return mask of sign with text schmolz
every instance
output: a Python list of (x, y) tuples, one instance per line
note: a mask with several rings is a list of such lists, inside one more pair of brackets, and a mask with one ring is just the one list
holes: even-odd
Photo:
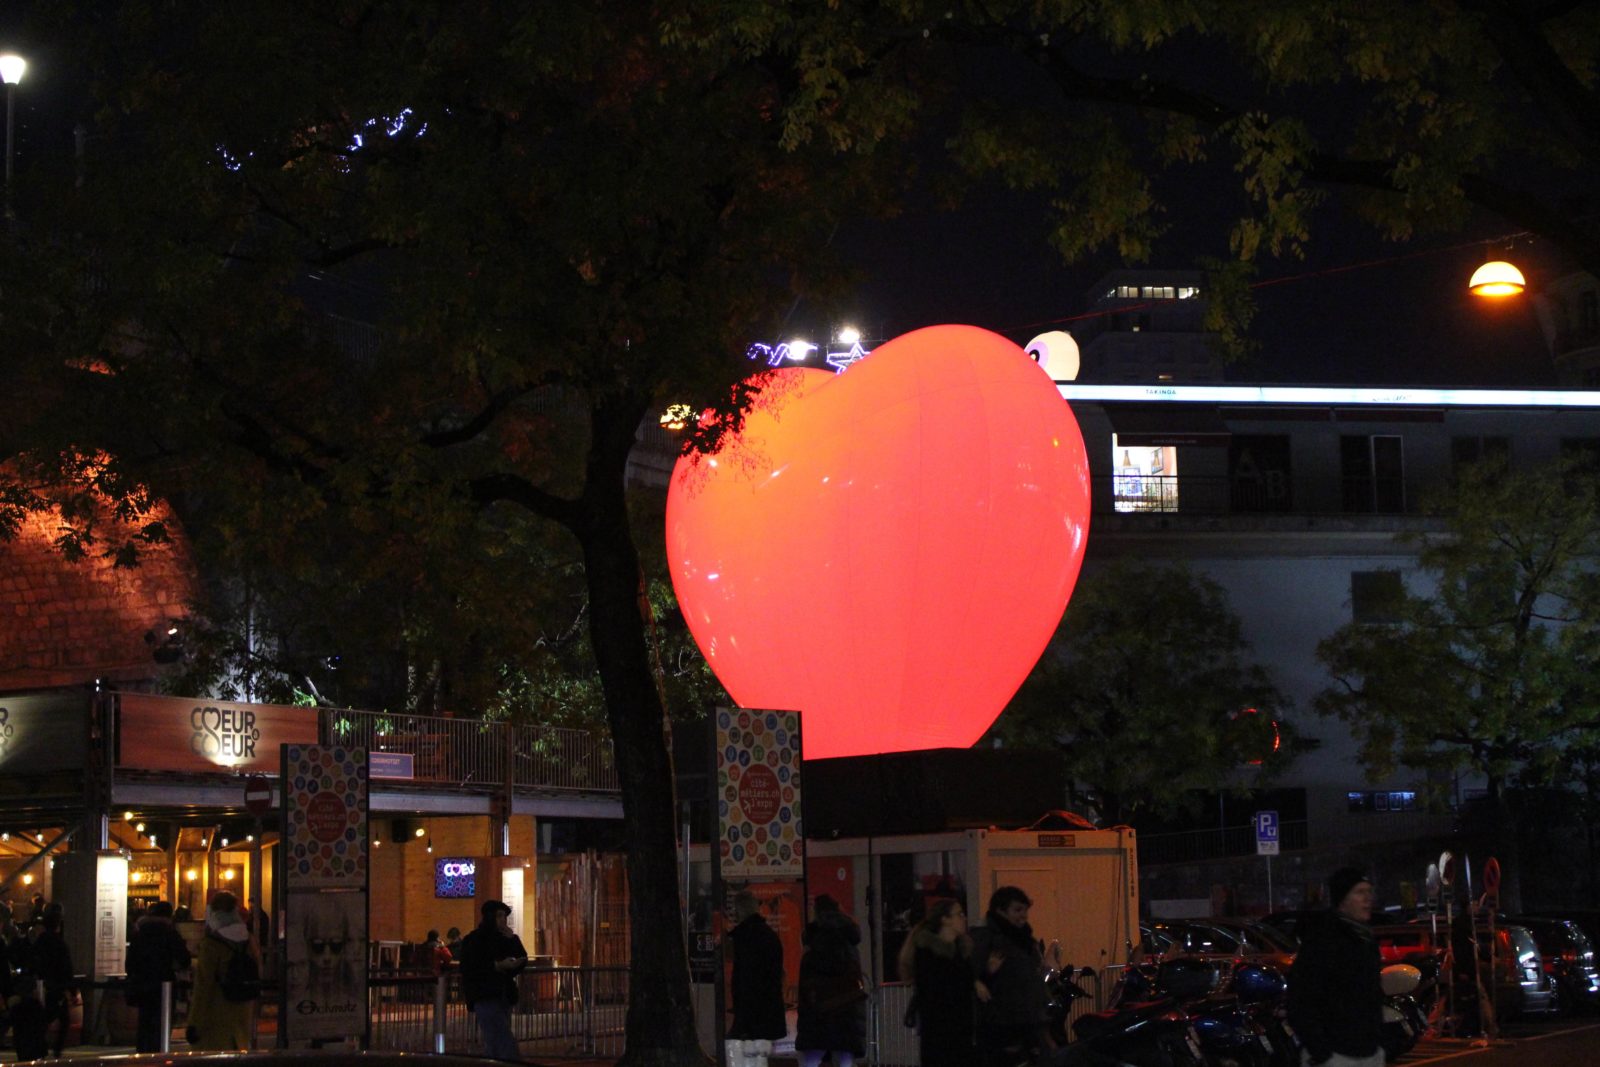
[(123, 693), (117, 695), (117, 765), (129, 769), (187, 771), (228, 771), (275, 774), (279, 769), (279, 745), (287, 743), (314, 744), (318, 737), (316, 707), (259, 704)]
[(368, 1026), (366, 978), (369, 882), (369, 763), (367, 750), (334, 746), (287, 744), (281, 746), (282, 837), (279, 849), (279, 876), (285, 891), (284, 980), (279, 1019), (291, 1048), (304, 1041), (334, 1038), (363, 1038)]
[(803, 877), (805, 856), (801, 816), (801, 735), (799, 713), (791, 712), (719, 708), (715, 716), (715, 781), (720, 877), (726, 880), (777, 880)]

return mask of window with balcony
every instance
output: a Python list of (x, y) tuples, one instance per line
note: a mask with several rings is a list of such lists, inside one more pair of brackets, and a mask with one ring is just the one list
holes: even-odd
[(1172, 446), (1140, 446), (1119, 444), (1118, 435), (1112, 434), (1114, 464), (1113, 487), (1114, 509), (1119, 512), (1178, 512), (1178, 477), (1176, 448)]
[(1341, 437), (1341, 469), (1343, 488), (1343, 511), (1350, 513), (1396, 514), (1405, 512), (1403, 453), (1402, 438), (1397, 435), (1346, 435)]
[(1280, 513), (1292, 510), (1290, 463), (1290, 437), (1285, 434), (1234, 435), (1229, 442), (1229, 489), (1230, 509), (1236, 513)]

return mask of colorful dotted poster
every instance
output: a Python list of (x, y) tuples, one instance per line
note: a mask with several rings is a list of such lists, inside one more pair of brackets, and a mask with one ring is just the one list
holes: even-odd
[(721, 876), (727, 880), (801, 878), (804, 870), (804, 845), (801, 818), (801, 758), (800, 717), (799, 713), (726, 708), (717, 710), (715, 735), (718, 830)]
[(283, 746), (283, 792), (284, 796), (283, 867), (289, 889), (351, 888), (366, 889), (368, 876), (368, 761), (365, 749), (304, 745)]

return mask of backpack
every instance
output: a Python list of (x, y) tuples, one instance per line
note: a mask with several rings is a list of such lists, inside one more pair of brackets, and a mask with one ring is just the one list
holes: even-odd
[(225, 964), (218, 972), (218, 982), (225, 1000), (236, 1003), (258, 1000), (261, 994), (262, 986), (259, 966), (244, 944), (230, 948), (230, 954)]

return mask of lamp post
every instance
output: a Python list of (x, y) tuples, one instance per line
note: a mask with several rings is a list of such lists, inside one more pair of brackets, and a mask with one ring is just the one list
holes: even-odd
[(23, 58), (15, 54), (0, 55), (0, 81), (4, 82), (6, 89), (6, 146), (5, 169), (5, 194), (4, 213), (7, 220), (13, 219), (12, 196), (13, 149), (14, 133), (14, 98), (15, 88), (24, 75), (27, 64)]

